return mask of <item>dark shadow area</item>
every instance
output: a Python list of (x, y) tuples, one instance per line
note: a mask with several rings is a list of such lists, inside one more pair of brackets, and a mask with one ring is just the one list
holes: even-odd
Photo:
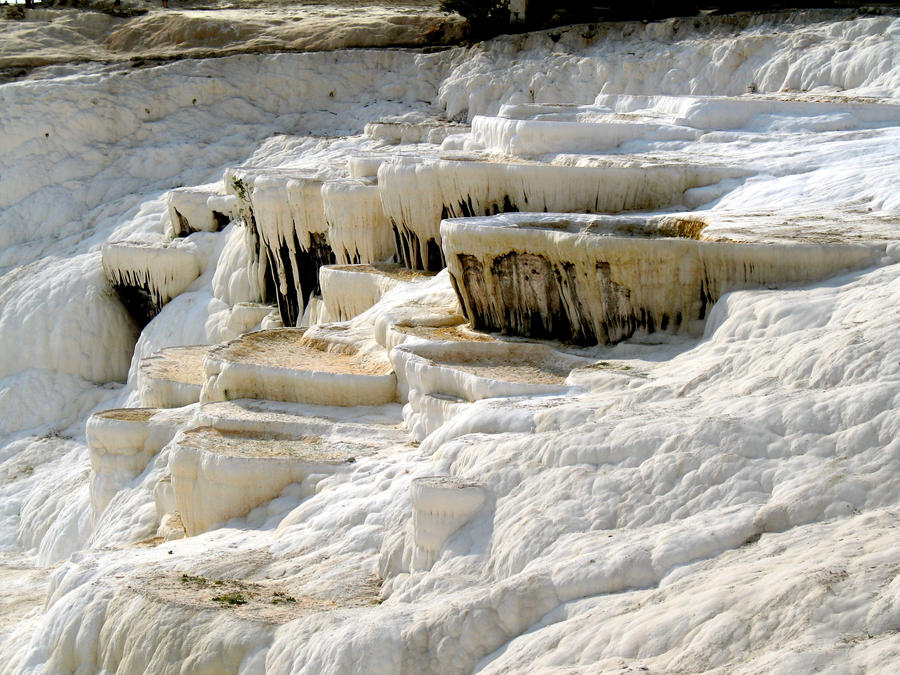
[(694, 17), (749, 12), (763, 12), (818, 9), (855, 9), (861, 14), (878, 14), (895, 11), (900, 7), (898, 2), (865, 2), (857, 0), (797, 0), (782, 2), (765, 2), (750, 0), (724, 0), (714, 3), (701, 0), (640, 0), (636, 2), (625, 0), (600, 0), (596, 3), (574, 0), (441, 0), (440, 7), (445, 12), (456, 12), (468, 20), (469, 39), (473, 41), (482, 40), (504, 33), (513, 33), (545, 29), (574, 24), (623, 21), (654, 21), (675, 17)]

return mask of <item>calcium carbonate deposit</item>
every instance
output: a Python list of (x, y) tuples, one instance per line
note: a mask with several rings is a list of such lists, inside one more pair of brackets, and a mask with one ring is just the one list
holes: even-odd
[[(166, 36), (165, 30), (199, 36), (206, 14), (150, 15), (111, 34), (106, 50), (217, 57), (149, 64), (53, 65), (0, 86), (0, 672), (5, 673), (700, 673), (897, 673), (900, 650), (900, 17), (889, 14), (787, 13), (584, 26), (503, 37), (469, 47), (420, 50), (430, 14), (389, 19), (369, 9), (381, 32), (370, 43), (336, 35), (327, 47), (404, 46), (270, 54), (274, 48), (320, 48), (307, 34), (240, 23), (241, 34), (223, 38), (223, 19), (209, 12), (209, 45)], [(131, 45), (157, 21), (156, 42)], [(52, 39), (39, 62), (61, 61)]]

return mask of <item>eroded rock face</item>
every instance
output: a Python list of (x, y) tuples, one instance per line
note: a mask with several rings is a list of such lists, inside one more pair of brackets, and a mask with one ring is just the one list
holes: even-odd
[(273, 300), (277, 303), (283, 324), (288, 327), (296, 325), (312, 295), (320, 293), (318, 273), (320, 267), (335, 263), (335, 255), (327, 237), (327, 225), (321, 192), (324, 180), (316, 176), (261, 172), (226, 175), (226, 183), (230, 182), (241, 203), (243, 221), (254, 229), (259, 243), (260, 267), (265, 277), (265, 301)]
[(433, 237), (427, 237), (422, 241), (414, 229), (402, 223), (391, 219), (395, 243), (398, 257), (406, 267), (414, 270), (439, 271), (445, 267), (445, 260), (438, 241)]
[(170, 300), (184, 291), (200, 274), (200, 266), (197, 256), (181, 247), (122, 242), (103, 245), (102, 256), (104, 273), (123, 304), (140, 328), (146, 326)]
[(203, 186), (196, 187), (182, 187), (171, 190), (166, 197), (166, 202), (169, 219), (170, 234), (175, 237), (183, 237), (195, 232), (205, 231), (210, 232), (220, 231), (231, 222), (237, 202), (234, 196), (219, 194), (218, 189), (214, 190)]
[(442, 226), (444, 248), (453, 282), (466, 316), (476, 329), (583, 344), (614, 344), (640, 331), (651, 333), (658, 331), (701, 333), (709, 308), (722, 294), (736, 289), (821, 279), (845, 269), (857, 268), (873, 262), (881, 249), (875, 244), (835, 243), (772, 241), (756, 243), (732, 243), (724, 231), (717, 232), (718, 241), (692, 238), (700, 235), (695, 217), (683, 216), (684, 228), (677, 227), (677, 218), (661, 216), (620, 218), (565, 215), (509, 214), (492, 218), (445, 220)]
[[(461, 253), (456, 257), (462, 273), (462, 286), (456, 285), (468, 317), (477, 330), (552, 339), (579, 344), (614, 343), (631, 336), (638, 328), (652, 333), (656, 328), (653, 316), (645, 311), (637, 311), (630, 307), (631, 294), (628, 288), (612, 280), (608, 261), (598, 261), (593, 270), (579, 270), (570, 262), (555, 262), (540, 254), (511, 252), (495, 257), (487, 270), (477, 257)], [(586, 304), (587, 296), (597, 296), (603, 317), (598, 327), (592, 325), (591, 310)], [(493, 298), (488, 295), (488, 279), (494, 280), (492, 291), (498, 294)], [(679, 312), (674, 319), (674, 328), (679, 327), (684, 317)], [(666, 328), (670, 318), (664, 315), (660, 321), (660, 327)], [(500, 316), (493, 310), (494, 305), (504, 308)]]
[(559, 166), (546, 164), (435, 160), (389, 161), (378, 168), (378, 177), (383, 207), (393, 226), (399, 256), (407, 267), (438, 272), (445, 264), (440, 222), (445, 219), (482, 216), (522, 211), (537, 212), (612, 213), (631, 210), (660, 208), (684, 202), (685, 191), (745, 174), (736, 167), (697, 166), (688, 164), (647, 166)]
[(301, 245), (298, 237), (294, 237), (292, 242), (282, 242), (274, 249), (267, 249), (270, 267), (276, 275), (276, 291), (275, 296), (283, 323), (287, 326), (295, 326), (312, 295), (321, 295), (321, 290), (318, 279), (318, 271), (322, 266), (334, 264), (335, 256), (323, 233), (311, 233), (307, 246)]

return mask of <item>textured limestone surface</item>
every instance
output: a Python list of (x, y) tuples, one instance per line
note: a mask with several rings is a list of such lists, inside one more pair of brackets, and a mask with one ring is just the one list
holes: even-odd
[[(795, 673), (839, 671), (892, 674), (900, 658), (897, 569), (900, 480), (900, 223), (897, 15), (813, 11), (572, 27), (446, 50), (368, 49), (249, 54), (116, 66), (70, 64), (37, 69), (0, 86), (0, 600), (0, 673), (301, 673), (638, 672)], [(502, 335), (473, 327), (459, 268), (408, 277), (328, 266), (376, 247), (389, 219), (395, 259), (369, 263), (440, 267), (463, 255), (477, 256), (484, 272), (466, 283), (495, 283), (495, 261), (509, 285), (480, 295), (501, 326), (531, 324), (541, 301), (568, 308), (545, 316), (602, 333), (597, 308), (649, 310), (654, 322), (613, 344), (582, 345)], [(103, 248), (118, 242), (191, 252), (197, 272), (142, 328), (131, 318), (103, 271)], [(144, 412), (141, 360), (190, 345), (210, 353), (189, 398)], [(153, 50), (176, 42), (196, 56), (197, 26), (209, 28), (208, 42), (224, 39), (214, 12), (172, 9), (138, 23)], [(359, 37), (418, 33), (424, 24), (405, 15), (358, 30)], [(329, 17), (335, 47), (373, 16), (368, 10)], [(221, 49), (263, 49), (237, 16)], [(47, 32), (37, 19), (3, 26), (0, 55), (26, 31)], [(160, 371), (171, 402), (194, 355)], [(263, 21), (289, 34), (306, 29), (279, 9)], [(705, 305), (702, 323), (675, 332), (676, 304), (685, 316)], [(162, 254), (149, 254), (154, 287), (169, 288)], [(78, 31), (56, 34), (80, 58)], [(94, 31), (113, 40), (106, 18)], [(213, 229), (215, 211), (232, 219)]]

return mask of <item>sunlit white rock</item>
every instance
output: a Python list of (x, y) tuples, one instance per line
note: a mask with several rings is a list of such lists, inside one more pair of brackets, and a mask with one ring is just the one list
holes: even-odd
[(125, 306), (141, 327), (151, 320), (165, 304), (185, 290), (201, 273), (199, 261), (195, 254), (182, 247), (123, 242), (104, 245), (102, 251), (104, 272)]
[(479, 216), (512, 211), (597, 213), (659, 208), (683, 203), (686, 190), (744, 174), (740, 169), (684, 164), (645, 166), (603, 166), (583, 167), (522, 163), (495, 163), (472, 161), (423, 160), (419, 161), (393, 161), (379, 167), (378, 177), (384, 209), (396, 228), (402, 249), (399, 253), (407, 267), (437, 271), (445, 265), (441, 245), (440, 222), (444, 218)]
[(175, 511), (166, 513), (161, 519), (160, 525), (157, 531), (157, 536), (165, 541), (171, 541), (183, 538), (187, 535), (179, 512)]
[[(97, 383), (125, 380), (139, 328), (112, 291), (102, 269), (100, 252), (96, 252), (65, 258), (52, 257), (12, 269), (0, 276), (0, 378), (35, 369), (34, 374), (22, 376), (33, 383), (25, 388), (41, 390), (39, 371), (55, 371), (68, 389), (78, 378)], [(11, 415), (5, 424), (14, 426), (24, 420), (17, 409), (25, 399), (24, 393), (14, 394), (17, 404), (5, 404), (0, 407)], [(30, 417), (52, 419), (51, 410), (28, 404)], [(60, 413), (65, 407), (51, 403), (52, 397), (41, 399)]]
[[(609, 365), (582, 379), (591, 393), (469, 402), (416, 451), (373, 457), (338, 476), (292, 485), (227, 528), (159, 547), (92, 536), (82, 425), (64, 426), (98, 403), (107, 408), (129, 393), (38, 368), (101, 374), (131, 351), (109, 306), (120, 307), (97, 278), (99, 253), (60, 258), (101, 245), (114, 229), (156, 232), (165, 212), (162, 195), (174, 185), (206, 182), (225, 166), (344, 166), (344, 155), (369, 151), (359, 132), (366, 121), (432, 102), (456, 118), (497, 112), (504, 102), (557, 101), (589, 103), (599, 93), (729, 93), (813, 89), (828, 95), (897, 97), (896, 16), (834, 19), (834, 13), (805, 12), (773, 18), (756, 14), (577, 28), (505, 37), (471, 49), (422, 54), (404, 50), (248, 55), (114, 71), (103, 65), (55, 69), (0, 87), (0, 267), (0, 355), (17, 372), (0, 382), (2, 429), (43, 428), (0, 440), (0, 540), (4, 551), (2, 608), (14, 607), (0, 636), (0, 670), (15, 672), (162, 672), (182, 669), (284, 673), (368, 670), (446, 672), (648, 668), (659, 672), (846, 670), (879, 674), (900, 659), (896, 630), (897, 414), (897, 129), (853, 126), (844, 115), (776, 115), (675, 148), (636, 140), (627, 149), (684, 162), (713, 156), (753, 172), (748, 180), (684, 195), (736, 214), (767, 212), (766, 226), (794, 220), (796, 207), (828, 223), (831, 237), (878, 211), (885, 251), (877, 267), (799, 288), (745, 290), (726, 294), (713, 306), (702, 340), (665, 335), (652, 345), (646, 336), (590, 351)], [(409, 573), (408, 563), (368, 583), (381, 550), (402, 559), (410, 537), (409, 477), (428, 474), (478, 477), (496, 506), (450, 536), (434, 572)], [(185, 574), (305, 587), (317, 597), (322, 588), (339, 588), (329, 609), (253, 617), (262, 606), (223, 608), (178, 581)], [(352, 324), (385, 345), (420, 337), (398, 327), (453, 314), (456, 299), (445, 274), (414, 289), (397, 287)], [(223, 311), (205, 286), (169, 304), (150, 341), (201, 331), (208, 311)], [(109, 503), (124, 530), (144, 496)], [(162, 513), (177, 535), (173, 492)], [(324, 134), (313, 138), (283, 137), (283, 132)], [(63, 10), (88, 23), (90, 12)]]
[(468, 130), (465, 125), (446, 121), (425, 119), (418, 116), (395, 118), (368, 123), (365, 127), (365, 134), (369, 137), (393, 144), (406, 143), (441, 143), (446, 136)]
[(366, 264), (383, 262), (394, 256), (396, 249), (391, 223), (384, 213), (378, 188), (374, 181), (351, 179), (323, 183), (322, 196), (325, 220), (327, 224), (327, 239), (338, 263), (345, 264)]
[(227, 304), (232, 305), (243, 302), (258, 302), (264, 298), (266, 264), (261, 265), (258, 253), (254, 250), (257, 243), (254, 233), (249, 226), (239, 226), (233, 225), (225, 231), (227, 240), (216, 262), (212, 283), (214, 296)]
[(701, 135), (699, 131), (685, 126), (634, 121), (630, 122), (607, 120), (574, 121), (541, 119), (533, 120), (521, 120), (498, 117), (477, 116), (472, 119), (471, 140), (464, 143), (462, 148), (467, 150), (480, 149), (502, 154), (526, 156), (570, 152), (596, 152), (612, 150), (628, 141), (639, 139), (646, 141), (675, 141), (696, 140)]
[(203, 378), (202, 363), (210, 347), (199, 345), (165, 348), (141, 360), (138, 376), (138, 387), (142, 407), (175, 408), (195, 403), (199, 400)]
[(219, 195), (218, 191), (211, 188), (201, 186), (199, 187), (185, 187), (173, 189), (166, 195), (166, 203), (169, 220), (168, 231), (175, 237), (187, 236), (193, 232), (202, 231), (213, 232), (223, 229), (233, 218), (234, 199), (228, 200), (225, 195)]
[[(312, 326), (331, 322), (332, 318), (322, 298), (314, 295), (310, 297), (303, 314), (296, 327), (306, 328)], [(278, 326), (270, 326), (273, 327), (283, 327), (283, 323)]]
[(466, 321), (451, 285), (449, 275), (445, 270), (433, 277), (414, 284), (401, 284), (390, 291), (370, 310), (350, 322), (363, 324), (369, 327), (376, 343), (388, 350), (406, 341), (413, 330), (439, 327), (448, 328), (462, 324)]
[(335, 265), (321, 267), (320, 272), (320, 283), (327, 315), (331, 321), (346, 321), (364, 312), (376, 304), (389, 291), (401, 284), (427, 278), (427, 276), (397, 265)]
[(391, 350), (391, 360), (397, 375), (401, 398), (409, 399), (404, 411), (404, 419), (413, 440), (421, 441), (464, 409), (463, 403), (476, 401), (485, 398), (536, 395), (565, 391), (568, 374), (574, 369), (591, 365), (591, 359), (570, 355), (542, 344), (493, 340), (467, 341), (465, 335), (449, 331), (423, 331), (424, 336), (431, 332), (432, 341), (414, 338)]
[(223, 401), (240, 398), (253, 398), (324, 405), (377, 405), (394, 401), (396, 397), (396, 379), (385, 356), (371, 358), (354, 352), (352, 347), (343, 352), (330, 353), (309, 345), (303, 338), (304, 330), (284, 328), (251, 333), (211, 349), (203, 362), (204, 383), (201, 401)]
[(784, 128), (795, 130), (824, 131), (843, 130), (889, 123), (896, 124), (900, 119), (900, 103), (868, 100), (838, 95), (786, 94), (766, 96), (749, 95), (741, 96), (698, 96), (598, 95), (595, 102), (619, 114), (644, 114), (663, 118), (675, 125), (702, 130)]
[(223, 431), (203, 427), (181, 433), (176, 439), (169, 463), (176, 502), (185, 530), (189, 536), (204, 532), (232, 518), (244, 515), (256, 506), (274, 498), (290, 483), (301, 483), (312, 476), (320, 478), (356, 461), (357, 457), (372, 450), (371, 446), (348, 443), (329, 443), (314, 435), (296, 437)]
[(412, 561), (412, 569), (429, 570), (439, 556), (444, 544), (451, 535), (463, 526), (482, 508), (487, 498), (487, 493), (481, 485), (464, 481), (448, 476), (432, 476), (413, 479), (410, 492), (413, 509), (413, 523), (415, 550)]
[(159, 448), (147, 448), (147, 439), (150, 432), (149, 420), (158, 410), (151, 408), (109, 410), (92, 415), (87, 422), (86, 434), (91, 460), (91, 499), (95, 516), (102, 512), (114, 494), (143, 470), (149, 460)]
[(229, 321), (229, 328), (233, 331), (235, 336), (257, 329), (265, 318), (272, 312), (272, 306), (254, 303), (241, 302), (234, 305), (232, 309)]
[(347, 168), (350, 178), (355, 178), (359, 179), (364, 178), (376, 177), (378, 168), (381, 164), (390, 159), (390, 155), (370, 155), (352, 156), (347, 161)]
[(167, 411), (153, 408), (124, 408), (104, 411), (91, 416), (86, 425), (86, 437), (91, 463), (90, 494), (95, 518), (100, 516), (114, 495), (144, 471), (150, 461), (172, 438), (186, 420), (186, 416), (178, 412), (171, 414)]

